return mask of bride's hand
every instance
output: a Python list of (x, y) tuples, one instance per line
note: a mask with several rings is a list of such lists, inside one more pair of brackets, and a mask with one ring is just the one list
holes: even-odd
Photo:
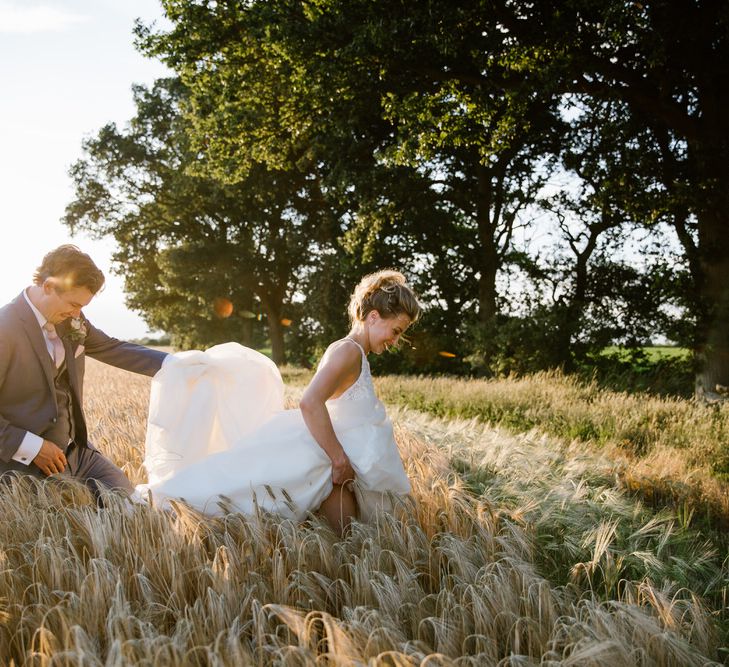
[(335, 484), (342, 485), (348, 481), (352, 481), (355, 477), (355, 473), (347, 456), (343, 453), (341, 458), (332, 461), (332, 482)]

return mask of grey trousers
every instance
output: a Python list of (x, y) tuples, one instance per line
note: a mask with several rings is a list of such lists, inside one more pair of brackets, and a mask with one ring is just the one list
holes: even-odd
[(68, 465), (63, 475), (71, 477), (85, 483), (96, 495), (101, 490), (113, 490), (128, 495), (134, 491), (134, 487), (121, 469), (120, 469), (96, 449), (91, 447), (83, 447), (72, 443), (67, 450), (66, 455)]

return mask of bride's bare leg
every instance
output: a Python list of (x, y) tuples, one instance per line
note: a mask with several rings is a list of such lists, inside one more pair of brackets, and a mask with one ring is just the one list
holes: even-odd
[(320, 508), (328, 522), (339, 535), (343, 536), (356, 514), (357, 507), (355, 497), (353, 492), (344, 486), (335, 484), (332, 492), (323, 502)]

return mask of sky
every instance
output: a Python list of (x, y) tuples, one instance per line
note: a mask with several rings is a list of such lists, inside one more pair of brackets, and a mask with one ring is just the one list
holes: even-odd
[(82, 154), (82, 141), (110, 121), (122, 126), (135, 114), (131, 90), (132, 83), (150, 84), (155, 79), (170, 73), (160, 62), (145, 58), (134, 49), (132, 32), (135, 19), (165, 25), (159, 0), (0, 0), (0, 227), (0, 306), (11, 300), (32, 282), (32, 274), (46, 252), (63, 243), (73, 243), (92, 256), (107, 278), (107, 284), (83, 313), (104, 332), (122, 339), (141, 338), (152, 333), (139, 315), (126, 308), (122, 277), (111, 274), (111, 255), (115, 248), (113, 239), (95, 240), (79, 233), (72, 237), (60, 220), (75, 191), (67, 170)]

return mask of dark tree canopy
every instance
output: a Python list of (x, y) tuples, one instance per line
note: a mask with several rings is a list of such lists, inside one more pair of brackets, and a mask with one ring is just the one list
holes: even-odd
[[(169, 331), (180, 346), (205, 345), (234, 338), (250, 342), (250, 319), (255, 308), (264, 313), (276, 362), (285, 361), (282, 320), (288, 320), (286, 308), (297, 286), (300, 268), (308, 263), (317, 240), (318, 218), (310, 209), (307, 184), (298, 172), (274, 170), (255, 163), (242, 181), (231, 185), (198, 175), (190, 167), (196, 159), (187, 139), (186, 122), (179, 109), (188, 92), (177, 79), (159, 80), (151, 91), (138, 86), (134, 92), (138, 113), (123, 133), (111, 124), (85, 143), (86, 158), (76, 163), (71, 170), (78, 197), (68, 206), (65, 221), (71, 227), (85, 229), (97, 235), (112, 235), (120, 247), (114, 258), (123, 269), (130, 305), (146, 314), (148, 324)], [(224, 308), (216, 308), (222, 299), (236, 305), (229, 318)]]
[(701, 393), (714, 393), (717, 385), (729, 382), (729, 242), (729, 127), (725, 114), (729, 97), (729, 6), (724, 2), (695, 0), (634, 2), (574, 0), (560, 4), (558, 11), (546, 3), (493, 2), (487, 4), (501, 27), (513, 36), (514, 76), (537, 74), (549, 89), (582, 96), (590, 105), (612, 100), (625, 103), (639, 136), (650, 132), (650, 161), (659, 156), (653, 187), (660, 193), (659, 209), (670, 218), (691, 270), (693, 298), (692, 313), (696, 321), (692, 342), (700, 363), (696, 389)]
[[(299, 327), (291, 348), (304, 357), (346, 328), (343, 301), (361, 273), (388, 265), (406, 270), (428, 305), (410, 361), (440, 369), (455, 369), (438, 351), (458, 346), (460, 368), (468, 355), (489, 371), (508, 370), (516, 350), (536, 366), (569, 366), (610, 342), (640, 345), (661, 334), (696, 350), (698, 390), (710, 396), (718, 384), (729, 385), (729, 244), (725, 242), (729, 212), (729, 134), (725, 117), (729, 63), (729, 5), (717, 2), (605, 2), (570, 0), (557, 6), (508, 0), (397, 2), (381, 0), (230, 0), (226, 2), (163, 0), (170, 30), (137, 26), (138, 45), (147, 55), (164, 59), (178, 77), (136, 94), (138, 113), (126, 132), (109, 125), (85, 146), (87, 157), (73, 168), (78, 199), (69, 206), (66, 222), (117, 238), (132, 306), (144, 311), (150, 323), (169, 329), (187, 317), (188, 343), (250, 334), (251, 322), (210, 320), (207, 303), (220, 287), (236, 302), (235, 313), (261, 307), (278, 361), (284, 358), (281, 322), (294, 312)], [(530, 244), (529, 239), (549, 237), (551, 244)]]

